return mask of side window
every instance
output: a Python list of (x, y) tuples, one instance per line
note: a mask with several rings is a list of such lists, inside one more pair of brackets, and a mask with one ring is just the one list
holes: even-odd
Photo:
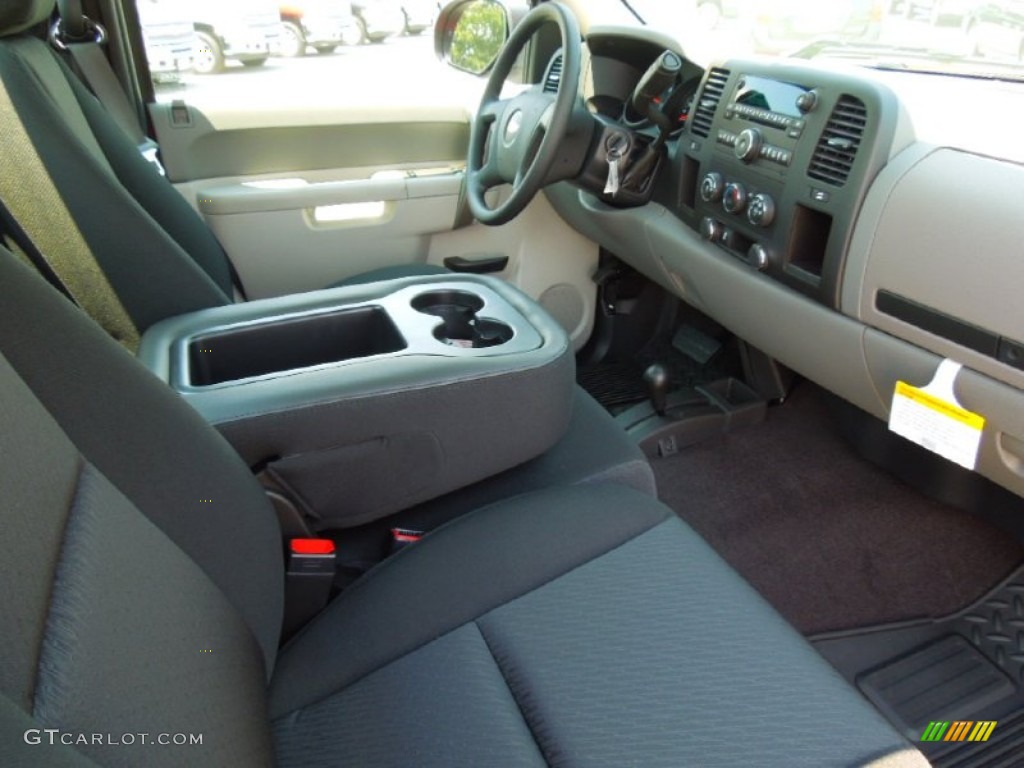
[(483, 79), (456, 71), (434, 57), (433, 28), (441, 4), (436, 0), (136, 0), (146, 51), (158, 102), (182, 99), (204, 110), (253, 110), (343, 108), (406, 108), (473, 105), (483, 89)]

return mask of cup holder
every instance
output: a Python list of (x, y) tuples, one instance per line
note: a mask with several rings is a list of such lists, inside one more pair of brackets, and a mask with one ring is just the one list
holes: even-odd
[(416, 311), (441, 318), (442, 322), (434, 331), (435, 338), (450, 346), (465, 348), (485, 348), (498, 346), (507, 342), (513, 337), (513, 329), (503, 322), (478, 317), (477, 313), (484, 307), (484, 301), (479, 295), (463, 291), (446, 290), (427, 292), (416, 296), (410, 304)]

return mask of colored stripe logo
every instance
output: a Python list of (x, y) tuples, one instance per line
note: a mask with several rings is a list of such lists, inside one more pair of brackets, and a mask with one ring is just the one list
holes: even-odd
[(988, 741), (997, 725), (997, 721), (931, 721), (920, 737), (920, 742), (984, 742)]

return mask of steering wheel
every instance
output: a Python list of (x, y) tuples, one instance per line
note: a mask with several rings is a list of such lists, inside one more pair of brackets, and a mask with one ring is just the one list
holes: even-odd
[[(581, 64), (581, 37), (578, 25), (570, 10), (556, 2), (540, 4), (526, 15), (512, 33), (499, 55), (490, 74), (477, 114), (472, 124), (467, 165), (467, 194), (471, 211), (477, 220), (489, 226), (508, 222), (521, 212), (548, 180), (557, 163), (559, 146), (568, 132), (578, 93)], [(535, 85), (514, 98), (500, 99), (502, 88), (520, 53), (537, 30), (551, 21), (558, 25), (561, 36), (563, 64), (561, 76), (556, 93), (545, 92), (543, 83)], [(487, 191), (502, 184), (512, 184), (511, 195), (492, 209), (486, 199)]]

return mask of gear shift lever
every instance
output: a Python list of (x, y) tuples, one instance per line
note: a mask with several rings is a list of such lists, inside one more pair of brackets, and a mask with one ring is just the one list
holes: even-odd
[(664, 416), (666, 412), (667, 401), (670, 385), (670, 379), (668, 371), (663, 365), (656, 363), (649, 366), (643, 374), (643, 379), (648, 388), (649, 395), (653, 409), (660, 416)]

